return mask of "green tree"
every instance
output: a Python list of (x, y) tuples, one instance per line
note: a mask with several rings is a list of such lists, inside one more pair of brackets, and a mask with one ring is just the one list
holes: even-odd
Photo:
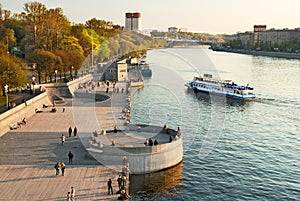
[[(11, 88), (20, 87), (20, 86), (24, 86), (26, 82), (26, 75), (22, 69), (21, 66), (21, 61), (19, 60), (15, 57), (6, 53), (6, 51), (0, 51), (0, 83), (1, 88), (3, 89), (6, 84)], [(0, 50), (1, 50), (4, 45), (5, 44), (0, 43)]]
[(42, 49), (44, 48), (44, 44), (42, 42), (43, 33), (44, 33), (46, 19), (45, 18), (47, 10), (44, 4), (37, 2), (29, 2), (24, 5), (25, 14), (24, 16), (27, 23), (27, 29), (26, 27), (27, 35), (27, 42), (35, 47), (33, 48), (35, 49)]
[(97, 61), (99, 62), (104, 60), (105, 59), (109, 58), (110, 54), (110, 50), (108, 45), (108, 41), (104, 41), (97, 49), (98, 49), (97, 56), (98, 54), (100, 59)]
[(61, 68), (58, 68), (59, 73), (64, 73), (65, 78), (66, 77), (66, 73), (70, 71), (72, 66), (74, 67), (75, 72), (79, 70), (81, 67), (82, 63), (84, 59), (83, 55), (81, 54), (80, 56), (78, 53), (70, 51), (60, 50), (58, 50), (54, 52), (54, 54), (60, 57), (62, 62), (62, 64)]
[(44, 49), (50, 51), (54, 49), (58, 49), (60, 44), (59, 41), (62, 40), (63, 36), (67, 34), (68, 35), (69, 35), (71, 27), (70, 23), (67, 18), (63, 15), (63, 10), (60, 8), (54, 8), (56, 9), (52, 9), (46, 10), (45, 16), (45, 20), (43, 32), (43, 37), (42, 35), (41, 40), (44, 44)]
[(115, 35), (120, 33), (120, 26), (118, 25), (114, 25), (113, 22), (109, 21), (101, 20), (94, 18), (91, 19), (87, 21), (86, 22), (86, 27), (95, 31), (98, 35), (103, 37), (107, 39)]
[(30, 55), (29, 60), (31, 63), (35, 63), (36, 65), (36, 70), (38, 74), (38, 80), (40, 84), (43, 76), (44, 77), (46, 83), (49, 75), (50, 81), (52, 81), (52, 76), (57, 68), (60, 68), (61, 64), (62, 66), (62, 61), (60, 57), (57, 56), (51, 52), (39, 49), (37, 49)]

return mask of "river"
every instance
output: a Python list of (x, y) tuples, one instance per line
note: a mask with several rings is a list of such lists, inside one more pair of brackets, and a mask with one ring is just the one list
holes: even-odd
[[(132, 123), (143, 123), (163, 126), (165, 124), (173, 128), (180, 126), (184, 141), (184, 156), (183, 163), (166, 171), (140, 176), (132, 176), (130, 188), (131, 200), (300, 200), (300, 75), (300, 61), (220, 52), (214, 52), (205, 48), (176, 48), (172, 49), (160, 49), (147, 51), (147, 59), (153, 72), (152, 78), (145, 79), (145, 87), (141, 90), (132, 90)], [(194, 75), (208, 73), (222, 79), (231, 79), (243, 85), (249, 84), (254, 87), (258, 100), (245, 103), (228, 101), (224, 98), (217, 98), (210, 96), (197, 96), (193, 93), (188, 91), (184, 85), (187, 80), (192, 79)]]

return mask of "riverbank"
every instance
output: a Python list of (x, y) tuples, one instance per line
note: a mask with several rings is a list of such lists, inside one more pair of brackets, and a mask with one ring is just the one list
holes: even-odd
[(300, 54), (295, 53), (277, 52), (260, 51), (250, 50), (234, 49), (216, 48), (212, 48), (213, 51), (227, 52), (234, 53), (250, 55), (257, 56), (263, 56), (279, 58), (292, 59), (296, 59), (300, 60)]
[[(42, 112), (38, 113), (28, 118), (28, 123), (20, 128), (7, 133), (0, 138), (0, 197), (4, 200), (66, 200), (66, 196), (71, 187), (74, 186), (76, 190), (76, 200), (117, 200), (117, 195), (107, 196), (107, 179), (112, 178), (114, 190), (117, 190), (117, 179), (119, 172), (113, 170), (101, 164), (90, 156), (83, 146), (79, 137), (68, 136), (67, 131), (70, 125), (73, 129), (75, 125), (73, 113), (72, 99), (68, 99), (65, 104), (57, 105), (57, 113), (50, 112), (51, 108), (41, 108)], [(55, 176), (54, 164), (58, 161), (66, 163), (65, 176)], [(74, 155), (73, 164), (69, 164), (68, 155), (68, 151), (72, 151)], [(61, 136), (63, 133), (66, 137), (65, 145), (61, 146)], [(84, 134), (82, 130), (78, 129), (78, 135)]]

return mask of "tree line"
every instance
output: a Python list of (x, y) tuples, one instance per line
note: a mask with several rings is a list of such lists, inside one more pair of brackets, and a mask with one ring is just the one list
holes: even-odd
[(156, 40), (135, 32), (125, 32), (121, 26), (108, 21), (93, 18), (82, 24), (71, 23), (64, 14), (62, 8), (53, 8), (47, 9), (45, 5), (39, 2), (30, 2), (24, 4), (24, 11), (20, 13), (13, 13), (5, 9), (0, 5), (0, 84), (2, 88), (7, 84), (11, 87), (23, 86), (26, 82), (26, 69), (30, 68), (34, 73), (38, 75), (38, 82), (52, 80), (54, 74), (63, 75), (73, 70), (74, 73), (83, 68), (87, 68), (101, 62), (111, 60), (114, 58), (124, 56), (135, 56), (150, 48), (164, 47), (167, 43), (162, 40)]

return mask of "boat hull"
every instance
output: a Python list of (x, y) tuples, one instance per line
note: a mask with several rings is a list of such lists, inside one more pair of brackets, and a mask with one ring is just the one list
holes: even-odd
[(152, 70), (150, 69), (142, 69), (142, 71), (141, 72), (144, 77), (151, 77), (152, 75)]
[(245, 95), (239, 94), (229, 93), (225, 91), (213, 90), (205, 88), (200, 88), (188, 86), (187, 87), (192, 90), (196, 93), (202, 93), (214, 95), (221, 96), (225, 96), (223, 97), (239, 100), (253, 100), (255, 99), (255, 95), (253, 94), (243, 94)]

